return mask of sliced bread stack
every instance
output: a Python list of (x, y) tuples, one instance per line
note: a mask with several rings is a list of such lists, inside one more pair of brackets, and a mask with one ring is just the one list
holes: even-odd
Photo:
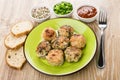
[(25, 59), (23, 50), (23, 46), (28, 33), (33, 29), (33, 26), (31, 22), (29, 21), (24, 21), (20, 22), (14, 25), (11, 29), (11, 33), (8, 35), (6, 37), (4, 41), (5, 45), (8, 49), (6, 52), (6, 58), (5, 58), (7, 63), (9, 66), (17, 69), (21, 69), (26, 60)]

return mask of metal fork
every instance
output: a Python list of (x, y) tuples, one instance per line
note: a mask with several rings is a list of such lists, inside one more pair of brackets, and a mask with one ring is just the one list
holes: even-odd
[(105, 50), (104, 45), (104, 38), (105, 40), (104, 32), (105, 28), (106, 30), (107, 24), (107, 11), (106, 13), (105, 9), (101, 9), (99, 15), (99, 27), (101, 32), (100, 45), (100, 49), (98, 50), (99, 52), (98, 60), (97, 65), (97, 67), (101, 69), (105, 67), (105, 51), (104, 48)]

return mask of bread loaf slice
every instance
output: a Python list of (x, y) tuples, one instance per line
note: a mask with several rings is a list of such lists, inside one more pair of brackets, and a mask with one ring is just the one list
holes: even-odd
[(12, 49), (17, 48), (24, 44), (25, 40), (27, 36), (25, 35), (18, 37), (20, 38), (13, 36), (15, 35), (10, 34), (7, 36), (6, 37), (4, 42), (6, 47)]
[(14, 25), (11, 29), (11, 33), (17, 37), (21, 36), (22, 35), (26, 35), (27, 34), (32, 30), (33, 26), (32, 22), (28, 21), (24, 21), (20, 22)]
[(23, 65), (26, 61), (25, 57), (24, 56), (23, 47), (21, 47), (17, 49), (10, 49), (6, 51), (6, 61), (9, 66), (17, 69), (21, 69)]

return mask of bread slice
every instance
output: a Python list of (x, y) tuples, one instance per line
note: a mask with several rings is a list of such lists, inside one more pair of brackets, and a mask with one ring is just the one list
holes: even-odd
[(33, 26), (32, 22), (28, 21), (24, 21), (20, 22), (14, 25), (11, 29), (11, 33), (17, 37), (21, 36), (22, 35), (26, 35), (27, 34), (32, 30)]
[(13, 36), (15, 35), (10, 34), (7, 36), (6, 37), (4, 42), (6, 47), (12, 49), (17, 48), (24, 44), (25, 40), (27, 36), (25, 35), (18, 37), (20, 38)]
[(10, 49), (6, 51), (6, 61), (9, 66), (17, 69), (21, 69), (23, 65), (26, 61), (25, 56), (24, 58), (23, 46), (18, 49)]

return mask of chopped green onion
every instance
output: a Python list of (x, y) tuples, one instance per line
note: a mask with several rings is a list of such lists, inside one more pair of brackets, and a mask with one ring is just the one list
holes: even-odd
[(72, 4), (68, 2), (62, 1), (62, 2), (55, 5), (54, 6), (54, 11), (57, 15), (58, 14), (62, 15), (70, 13), (73, 9), (73, 8)]

